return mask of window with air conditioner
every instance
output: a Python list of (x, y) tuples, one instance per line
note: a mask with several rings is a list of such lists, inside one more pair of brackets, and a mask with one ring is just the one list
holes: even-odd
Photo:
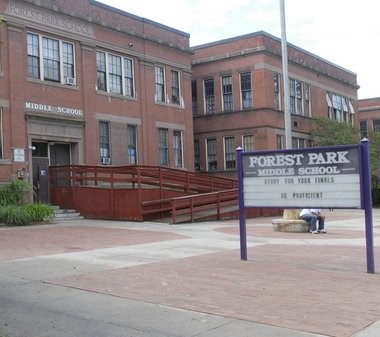
[(29, 78), (60, 83), (67, 85), (76, 85), (75, 76), (75, 51), (74, 44), (72, 43), (33, 33), (27, 33), (28, 75)]
[(65, 77), (64, 82), (64, 84), (74, 86), (76, 85), (76, 82), (75, 78), (71, 77)]
[(102, 164), (107, 165), (109, 165), (111, 162), (111, 158), (107, 157), (102, 157), (101, 160)]

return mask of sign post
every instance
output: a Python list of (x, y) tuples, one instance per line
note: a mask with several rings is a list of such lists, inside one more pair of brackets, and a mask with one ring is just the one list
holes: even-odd
[[(239, 185), (239, 193), (238, 197), (239, 203), (239, 214), (240, 212), (239, 220), (240, 240), (240, 244), (241, 260), (247, 260), (247, 251), (246, 228), (246, 221), (244, 209), (245, 209), (244, 200), (243, 185), (243, 181), (240, 177), (238, 181)], [(242, 148), (238, 148), (237, 151), (237, 167), (239, 174), (242, 172)]]
[(349, 145), (269, 151), (262, 151), (244, 152), (240, 149), (237, 150), (237, 163), (239, 183), (239, 204), (240, 224), (241, 260), (247, 260), (245, 207), (302, 208), (331, 208), (364, 209), (366, 221), (367, 268), (369, 273), (374, 273), (374, 262), (372, 220), (371, 182), (368, 140), (364, 139), (360, 145)]
[(362, 160), (363, 172), (362, 177), (363, 199), (363, 205), (365, 212), (365, 219), (366, 241), (367, 269), (367, 273), (375, 273), (374, 256), (373, 230), (372, 207), (371, 179), (370, 167), (369, 144), (368, 139), (363, 139), (361, 143), (362, 143)]

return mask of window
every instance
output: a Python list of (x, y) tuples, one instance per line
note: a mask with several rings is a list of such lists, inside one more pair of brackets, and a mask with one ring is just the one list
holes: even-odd
[(109, 122), (104, 121), (100, 121), (99, 124), (99, 133), (100, 151), (100, 155), (102, 161), (102, 158), (110, 158), (110, 141), (109, 126)]
[(134, 78), (133, 61), (130, 59), (124, 58), (124, 91), (125, 95), (130, 97), (134, 97)]
[(311, 93), (310, 84), (305, 84), (304, 89), (305, 87), (305, 114), (307, 117), (311, 117)]
[(225, 160), (225, 169), (228, 170), (235, 169), (236, 167), (236, 154), (235, 141), (234, 137), (225, 137), (224, 140)]
[(368, 130), (367, 121), (360, 121), (359, 125), (360, 129), (360, 135), (361, 139), (364, 138), (368, 138)]
[(349, 116), (347, 103), (346, 98), (342, 97), (342, 106), (343, 110), (342, 115), (342, 121), (347, 122), (345, 123), (349, 122)]
[(121, 61), (121, 57), (113, 55), (108, 55), (108, 64), (109, 74), (108, 72), (109, 80), (109, 92), (113, 93), (122, 94), (122, 72)]
[(179, 76), (179, 72), (177, 71), (172, 70), (171, 72), (172, 88), (171, 86), (172, 92), (171, 103), (174, 104), (180, 105), (180, 95)]
[(63, 57), (63, 74), (64, 78), (74, 78), (74, 55), (73, 44), (69, 43), (62, 43)]
[(313, 145), (313, 141), (309, 139), (300, 138), (294, 137), (292, 137), (292, 148), (299, 148), (312, 147)]
[(134, 125), (128, 125), (127, 128), (128, 149), (128, 164), (131, 165), (137, 165), (137, 127)]
[(56, 82), (64, 84), (75, 85), (74, 45), (71, 43), (31, 33), (27, 33), (27, 40), (28, 66), (28, 77), (41, 80)]
[(280, 92), (280, 76), (278, 73), (274, 73), (274, 107), (276, 110), (280, 110), (281, 109)]
[(169, 164), (169, 158), (168, 139), (168, 130), (166, 129), (160, 128), (158, 129), (159, 137), (159, 164), (163, 166), (168, 166)]
[(305, 139), (301, 138), (299, 138), (293, 137), (292, 140), (292, 148), (304, 148), (305, 146)]
[(223, 105), (223, 111), (232, 111), (233, 109), (233, 105), (232, 86), (232, 76), (223, 76), (222, 79), (222, 85)]
[(248, 71), (248, 73), (242, 73), (241, 72), (240, 77), (241, 95), (242, 109), (247, 109), (252, 108), (252, 101), (251, 80), (251, 75)]
[(180, 168), (184, 167), (183, 166), (183, 159), (182, 140), (182, 131), (179, 131), (175, 130), (174, 132), (173, 130), (173, 134), (174, 154), (174, 163), (175, 167)]
[(208, 139), (206, 140), (207, 150), (207, 170), (209, 171), (213, 171), (217, 170), (217, 148), (216, 139)]
[(194, 142), (194, 168), (196, 172), (199, 172), (200, 170), (200, 144), (198, 139), (195, 139)]
[(101, 91), (107, 91), (107, 81), (106, 62), (106, 54), (103, 52), (97, 52), (96, 56), (97, 66), (97, 89)]
[(282, 135), (276, 135), (276, 139), (277, 147), (278, 150), (284, 149), (284, 136)]
[(59, 82), (60, 80), (60, 64), (59, 45), (59, 41), (48, 38), (43, 38), (43, 61), (44, 79), (47, 80)]
[(160, 66), (156, 66), (155, 69), (155, 89), (156, 91), (155, 100), (159, 102), (165, 102), (165, 85), (164, 68)]
[(49, 156), (48, 153), (48, 143), (44, 142), (32, 142), (32, 147), (34, 147), (34, 149), (32, 151), (32, 156), (35, 157), (43, 157), (47, 158)]
[(342, 96), (329, 92), (326, 95), (326, 100), (329, 118), (336, 121), (341, 122), (345, 122), (348, 124), (353, 125), (353, 118), (354, 110), (352, 104), (350, 100)]
[(380, 132), (380, 120), (373, 120), (373, 131), (376, 132)]
[(243, 150), (246, 151), (250, 151), (254, 150), (254, 136), (252, 135), (243, 135)]
[(289, 101), (290, 107), (290, 111), (291, 113), (295, 113), (296, 111), (296, 98), (295, 85), (295, 81), (291, 79), (289, 79), (289, 87), (290, 103)]
[(212, 114), (215, 112), (214, 95), (214, 80), (212, 79), (207, 79), (205, 80), (204, 81), (204, 86), (205, 106), (205, 113), (208, 114)]
[(303, 115), (303, 108), (302, 103), (303, 105), (302, 96), (302, 83), (299, 81), (292, 79), (289, 80), (290, 102), (290, 109), (291, 113)]
[(302, 83), (299, 81), (295, 81), (296, 95), (296, 113), (299, 114), (304, 115), (303, 102), (302, 96), (303, 98), (302, 91)]
[(332, 117), (333, 117), (332, 119), (340, 122), (340, 121), (344, 120), (342, 118), (343, 106), (342, 101), (342, 97), (338, 95), (333, 94), (332, 97), (333, 112)]
[(192, 84), (192, 112), (193, 116), (199, 115), (198, 114), (198, 104), (197, 89), (197, 85), (196, 81), (192, 81), (191, 86)]
[(39, 62), (40, 55), (39, 40), (39, 36), (34, 34), (29, 33), (27, 36), (28, 61), (28, 76), (32, 78), (39, 79), (40, 79), (40, 60)]
[(131, 97), (135, 97), (134, 84), (134, 64), (132, 59), (127, 58), (99, 51), (96, 53), (97, 71), (97, 90), (121, 95)]

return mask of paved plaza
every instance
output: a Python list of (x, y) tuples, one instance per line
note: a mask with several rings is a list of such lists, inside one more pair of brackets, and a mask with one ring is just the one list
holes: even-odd
[(328, 234), (290, 233), (275, 232), (272, 228), (272, 218), (247, 219), (248, 261), (240, 261), (239, 220), (171, 225), (157, 222), (142, 222), (79, 220), (24, 227), (0, 227), (0, 334), (9, 337), (240, 337), (308, 337), (324, 336), (345, 337), (380, 337), (380, 265), (380, 209), (373, 209), (373, 226), (375, 250), (375, 274), (367, 273), (364, 210), (326, 210)]

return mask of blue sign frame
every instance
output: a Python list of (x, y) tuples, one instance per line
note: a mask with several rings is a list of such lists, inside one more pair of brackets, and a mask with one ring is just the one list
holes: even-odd
[[(242, 149), (237, 149), (237, 163), (239, 190), (239, 219), (241, 260), (247, 260), (246, 220), (244, 211), (246, 207), (258, 207), (262, 208), (269, 207), (300, 208), (357, 208), (365, 210), (366, 245), (367, 259), (367, 273), (375, 273), (374, 259), (372, 205), (370, 164), (369, 153), (369, 143), (368, 139), (363, 139), (360, 144), (283, 150), (271, 151), (259, 151), (243, 152)], [(305, 194), (297, 192), (291, 195), (293, 201), (289, 201), (285, 192), (277, 200), (275, 195), (280, 195), (276, 189), (283, 183), (289, 182), (297, 189), (297, 178), (302, 182), (299, 177), (305, 177), (309, 182), (316, 181), (324, 182), (328, 179), (342, 180), (342, 184), (334, 184), (335, 191), (329, 191), (328, 207), (321, 197), (324, 192), (314, 193), (310, 204), (301, 199)], [(338, 190), (337, 186), (343, 188), (351, 180), (355, 180), (352, 186), (352, 200), (349, 198), (349, 207), (342, 204), (341, 196), (348, 192)], [(346, 174), (350, 174), (347, 182), (342, 177)], [(274, 197), (270, 194), (271, 190), (275, 191)], [(257, 192), (250, 190), (263, 188)], [(351, 179), (357, 175), (358, 180)], [(327, 174), (330, 178), (324, 178)]]

